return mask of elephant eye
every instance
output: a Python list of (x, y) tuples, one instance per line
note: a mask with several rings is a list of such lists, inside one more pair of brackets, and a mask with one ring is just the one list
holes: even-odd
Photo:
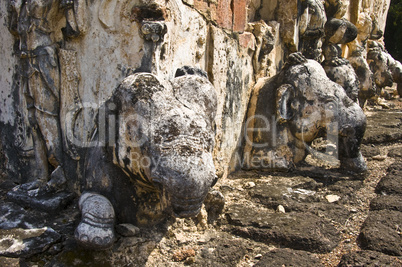
[(336, 103), (335, 103), (331, 101), (331, 102), (326, 103), (325, 108), (328, 110), (335, 110), (337, 106)]
[(291, 108), (294, 110), (298, 110), (300, 106), (300, 105), (299, 101), (295, 101), (297, 100), (291, 102)]

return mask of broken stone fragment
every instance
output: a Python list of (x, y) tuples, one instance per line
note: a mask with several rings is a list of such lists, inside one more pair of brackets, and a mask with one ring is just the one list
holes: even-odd
[(325, 197), (329, 203), (332, 203), (337, 201), (340, 200), (341, 197), (337, 195), (329, 195), (325, 196)]
[(370, 203), (370, 210), (394, 210), (402, 212), (402, 195), (378, 195), (377, 197), (373, 199)]
[(401, 176), (402, 170), (402, 162), (399, 160), (390, 165), (388, 169), (388, 174), (380, 180), (376, 187), (376, 193), (378, 194), (389, 195), (402, 195), (402, 174)]
[(51, 228), (45, 227), (43, 228), (29, 229), (25, 229), (17, 228), (5, 230), (1, 229), (0, 232), (0, 256), (13, 257), (30, 257), (35, 254), (43, 252), (60, 239), (62, 236)]
[(25, 189), (23, 184), (22, 186), (17, 186), (7, 193), (7, 198), (12, 201), (22, 206), (43, 211), (50, 213), (57, 213), (68, 205), (74, 198), (74, 194), (70, 192), (65, 191), (55, 192), (53, 188), (46, 186), (40, 188), (32, 189)]
[(4, 229), (21, 228), (25, 229), (32, 228), (39, 228), (44, 226), (44, 218), (46, 214), (38, 211), (32, 210), (27, 213), (27, 210), (16, 204), (11, 202), (2, 202), (0, 208), (0, 229)]
[(216, 220), (222, 212), (225, 205), (225, 199), (222, 193), (216, 190), (209, 191), (204, 202), (206, 211), (207, 211), (208, 215), (208, 222), (210, 223)]
[(282, 205), (278, 205), (277, 209), (276, 210), (277, 212), (282, 213), (286, 213), (285, 209)]
[(340, 262), (339, 261), (338, 267), (359, 266), (390, 266), (395, 267), (400, 266), (401, 261), (394, 257), (383, 254), (379, 252), (368, 250), (363, 250), (361, 251), (354, 251), (343, 255)]
[(121, 235), (126, 237), (130, 237), (135, 236), (139, 234), (140, 230), (139, 228), (131, 224), (120, 224), (116, 226), (116, 232)]
[(257, 185), (253, 182), (247, 182), (244, 186), (244, 188), (249, 189), (253, 188)]
[(373, 250), (381, 252), (390, 255), (398, 256), (402, 256), (402, 246), (401, 231), (399, 226), (402, 219), (402, 212), (394, 210), (380, 210), (378, 211), (371, 211), (365, 222), (363, 223), (360, 234), (358, 238), (359, 244), (363, 249)]

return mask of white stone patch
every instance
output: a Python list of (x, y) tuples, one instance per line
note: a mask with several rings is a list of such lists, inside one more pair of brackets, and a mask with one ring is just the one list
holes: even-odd
[(282, 205), (278, 205), (277, 209), (276, 210), (277, 212), (282, 213), (286, 213), (285, 209)]
[(329, 203), (338, 202), (336, 201), (340, 200), (341, 197), (337, 195), (329, 195), (325, 196), (325, 197)]
[(12, 88), (14, 68), (16, 63), (14, 56), (12, 55), (13, 51), (14, 38), (13, 37), (7, 28), (7, 24), (6, 20), (7, 16), (7, 1), (0, 1), (0, 31), (1, 35), (0, 48), (0, 91), (0, 122), (8, 123), (9, 124), (14, 125), (16, 115), (14, 110), (12, 104), (14, 100), (12, 97)]

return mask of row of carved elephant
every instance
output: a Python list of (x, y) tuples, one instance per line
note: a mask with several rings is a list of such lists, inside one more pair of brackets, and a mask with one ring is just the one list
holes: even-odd
[[(159, 81), (157, 77), (149, 73), (140, 73), (127, 77), (103, 106), (106, 116), (115, 118), (115, 128), (108, 126), (112, 131), (108, 134), (117, 133), (116, 146), (99, 146), (90, 149), (86, 169), (86, 193), (80, 197), (80, 208), (82, 212), (82, 220), (76, 231), (76, 239), (84, 246), (98, 249), (110, 247), (113, 243), (115, 237), (113, 227), (116, 217), (120, 221), (135, 221), (140, 224), (146, 215), (141, 203), (141, 196), (149, 202), (151, 195), (157, 194), (156, 200), (159, 204), (151, 205), (153, 209), (168, 210), (178, 217), (191, 217), (198, 214), (205, 199), (211, 188), (217, 180), (212, 154), (214, 146), (214, 121), (216, 113), (217, 99), (215, 90), (204, 72), (193, 68), (187, 67), (178, 70), (176, 77), (170, 81)], [(309, 144), (316, 138), (326, 134), (335, 136), (338, 142), (341, 167), (358, 173), (365, 172), (367, 168), (359, 147), (366, 127), (366, 118), (360, 106), (349, 98), (342, 87), (328, 78), (319, 62), (305, 59), (300, 53), (291, 54), (287, 63), (278, 75), (268, 79), (261, 79), (254, 89), (250, 104), (245, 130), (252, 135), (245, 135), (244, 139), (248, 141), (242, 156), (251, 155), (254, 162), (245, 161), (244, 168), (266, 169), (267, 164), (271, 164), (267, 169), (289, 169), (295, 163), (303, 159), (309, 150)], [(273, 117), (275, 125), (260, 125)], [(256, 157), (263, 165), (253, 165)]]
[[(387, 86), (392, 86), (393, 81), (400, 84), (402, 68), (401, 63), (393, 59), (384, 48), (378, 40), (383, 36), (383, 32), (379, 27), (377, 21), (366, 18), (366, 24), (359, 29), (353, 24), (344, 18), (346, 10), (344, 5), (338, 1), (325, 1), (325, 5), (322, 1), (314, 0), (305, 0), (300, 3), (302, 3), (299, 30), (300, 39), (299, 50), (307, 58), (316, 60), (322, 63), (329, 78), (342, 86), (350, 98), (355, 101), (359, 100), (361, 106), (363, 107), (367, 99), (384, 94), (382, 89)], [(345, 49), (341, 49), (341, 45), (347, 46), (349, 55), (347, 60), (343, 56)]]
[[(87, 247), (101, 249), (110, 247), (115, 240), (114, 225), (116, 221), (146, 223), (164, 212), (170, 212), (179, 217), (192, 217), (198, 214), (211, 188), (217, 180), (213, 157), (215, 134), (215, 118), (217, 111), (217, 93), (204, 71), (190, 67), (183, 67), (177, 71), (173, 79), (164, 82), (149, 72), (137, 73), (126, 78), (114, 91), (112, 95), (99, 109), (98, 122), (91, 141), (97, 144), (86, 151), (84, 181), (80, 181), (83, 192), (78, 203), (83, 216), (75, 232), (76, 241)], [(350, 43), (356, 38), (357, 30), (350, 22), (336, 18), (327, 19), (321, 1), (305, 0), (302, 8), (300, 53), (290, 54), (285, 65), (275, 77), (260, 79), (253, 89), (245, 122), (242, 154), (245, 169), (274, 170), (289, 170), (311, 153), (332, 160), (339, 160), (341, 168), (360, 174), (368, 169), (359, 149), (366, 127), (366, 118), (356, 99), (364, 100), (373, 83), (366, 81), (371, 79), (388, 85), (382, 61), (390, 60), (384, 49), (374, 43), (368, 57), (373, 63), (368, 64), (359, 54), (351, 64), (341, 57), (340, 44)], [(57, 186), (66, 183), (62, 160), (60, 138), (50, 131), (59, 134), (57, 89), (53, 88), (59, 73), (49, 32), (45, 32), (47, 20), (42, 18), (30, 33), (37, 31), (44, 43), (40, 46), (23, 39), (26, 35), (33, 10), (47, 12), (49, 3), (33, 2), (32, 6), (25, 2), (16, 13), (16, 35), (20, 35), (21, 57), (23, 72), (26, 76), (26, 92), (31, 116), (33, 133), (43, 131), (43, 144), (36, 142), (49, 155), (37, 155), (38, 161), (47, 166), (48, 161), (55, 167), (46, 186)], [(161, 41), (166, 31), (166, 25), (161, 22), (146, 22), (142, 23), (141, 32), (144, 39), (153, 43)], [(315, 151), (311, 146), (312, 141), (322, 136), (336, 145), (336, 149), (326, 154)], [(19, 188), (31, 194), (39, 184), (31, 184)], [(71, 19), (66, 30), (72, 38), (76, 34)], [(393, 72), (395, 81), (399, 82), (401, 69), (398, 65)], [(73, 1), (64, 1), (68, 12), (72, 13)], [(52, 128), (46, 128), (42, 121), (56, 121)], [(370, 66), (374, 75), (365, 72), (359, 76), (359, 68), (369, 71)], [(320, 60), (322, 49), (325, 59), (321, 66)], [(45, 145), (52, 144), (51, 135), (55, 139), (54, 144), (45, 149)], [(325, 38), (323, 49), (321, 45), (321, 38)], [(49, 176), (46, 168), (45, 181)], [(102, 122), (101, 116), (108, 118)]]
[[(191, 67), (185, 67), (178, 70), (174, 79), (163, 82), (151, 73), (137, 73), (126, 78), (101, 107), (98, 113), (109, 119), (98, 125), (93, 136), (93, 141), (99, 145), (87, 149), (82, 195), (79, 202), (82, 218), (75, 232), (76, 240), (84, 246), (95, 249), (109, 248), (115, 241), (114, 225), (116, 221), (125, 222), (147, 223), (165, 212), (173, 213), (176, 217), (191, 217), (198, 214), (211, 188), (217, 180), (213, 158), (215, 134), (215, 118), (217, 110), (217, 95), (205, 72)], [(259, 80), (253, 90), (244, 129), (243, 169), (288, 170), (306, 157), (307, 153), (315, 153), (310, 145), (317, 137), (327, 137), (337, 144), (337, 154), (331, 156), (339, 159), (341, 168), (360, 174), (368, 170), (359, 149), (366, 128), (366, 117), (358, 104), (349, 97), (343, 87), (329, 79), (323, 67), (315, 60), (307, 59), (299, 52), (290, 55), (283, 69), (273, 77)]]

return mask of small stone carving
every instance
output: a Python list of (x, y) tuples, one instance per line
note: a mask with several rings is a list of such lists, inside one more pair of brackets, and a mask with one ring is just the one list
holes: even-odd
[(301, 1), (302, 9), (299, 25), (299, 35), (300, 37), (299, 50), (306, 58), (313, 59), (320, 61), (322, 52), (322, 39), (324, 36), (324, 26), (327, 20), (323, 3), (319, 0), (305, 0)]
[[(245, 146), (243, 157), (246, 169), (275, 170), (288, 170), (305, 158), (307, 151), (328, 160), (338, 157), (342, 168), (359, 173), (367, 171), (367, 167), (359, 149), (366, 127), (366, 118), (361, 108), (347, 96), (342, 87), (328, 79), (322, 67), (318, 62), (311, 60), (306, 60), (300, 53), (290, 54), (290, 59), (279, 74), (269, 79), (260, 80), (254, 88), (245, 128)], [(319, 153), (310, 147), (313, 140), (326, 135), (328, 140), (337, 145), (337, 151), (329, 151), (324, 155)]]
[(161, 45), (164, 39), (164, 36), (167, 32), (167, 28), (166, 24), (162, 21), (147, 21), (145, 20), (141, 22), (140, 35), (146, 42), (144, 44), (144, 57), (142, 61), (141, 71), (153, 73), (157, 75), (159, 68), (158, 64), (160, 56), (161, 50)]
[(167, 31), (166, 26), (163, 22), (149, 21), (143, 21), (142, 24), (141, 29), (141, 33), (144, 39), (148, 41), (151, 41), (155, 43), (161, 41), (163, 41), (163, 38)]
[[(107, 121), (105, 126), (101, 124), (101, 117), (98, 122), (98, 136), (101, 146), (94, 147), (89, 153), (86, 174), (86, 184), (84, 188), (87, 192), (80, 197), (80, 208), (82, 212), (82, 220), (76, 231), (76, 238), (81, 244), (96, 249), (109, 247), (114, 241), (113, 221), (115, 209), (118, 222), (147, 223), (156, 217), (159, 209), (163, 211), (169, 210), (179, 217), (191, 217), (197, 215), (210, 188), (216, 180), (215, 169), (212, 156), (214, 141), (214, 123), (217, 99), (215, 90), (203, 71), (187, 67), (178, 70), (174, 79), (166, 82), (160, 82), (157, 77), (149, 73), (139, 73), (127, 77), (104, 105)], [(102, 140), (101, 127), (108, 129)], [(156, 193), (160, 195), (154, 199), (152, 195)], [(103, 195), (91, 193), (96, 192)]]
[(358, 31), (356, 27), (350, 22), (345, 19), (341, 19), (331, 18), (326, 22), (325, 27), (325, 38), (327, 39), (324, 41), (328, 44), (345, 44), (350, 42), (354, 40), (357, 36)]

